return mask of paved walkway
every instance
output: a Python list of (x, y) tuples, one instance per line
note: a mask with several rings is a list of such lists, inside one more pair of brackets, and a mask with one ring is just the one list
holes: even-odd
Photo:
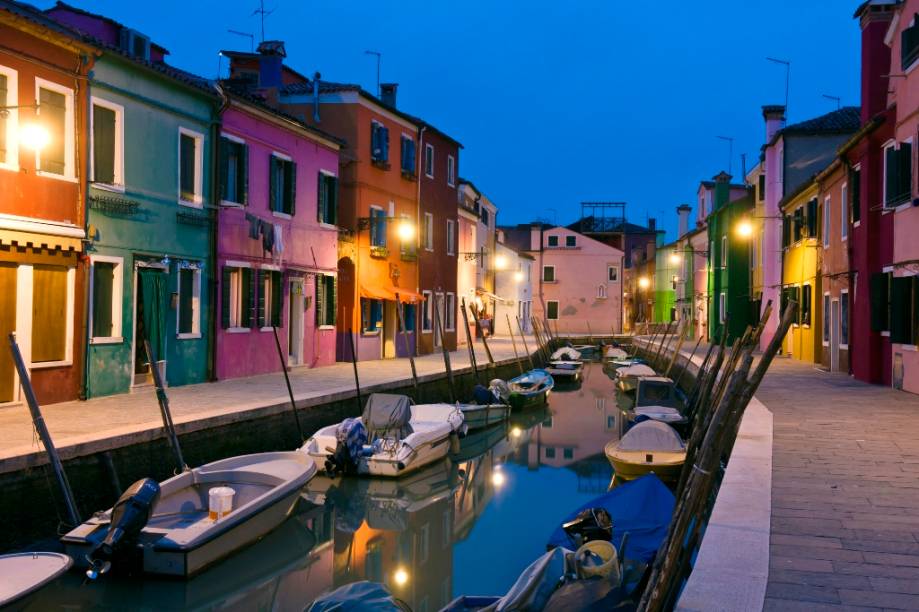
[[(41, 408), (50, 433), (63, 458), (84, 455), (162, 436), (162, 421), (153, 390), (143, 392), (48, 405)], [(282, 373), (171, 388), (167, 391), (177, 432), (181, 433), (289, 410), (289, 401)], [(34, 433), (27, 406), (0, 407), (0, 474), (45, 462), (41, 445)], [(297, 368), (289, 373), (298, 409), (355, 396), (352, 363), (337, 363), (323, 368)], [(411, 369), (407, 358), (359, 362), (358, 367), (362, 393), (411, 384)], [(445, 371), (442, 352), (415, 358), (419, 380), (442, 376)], [(515, 357), (510, 337), (489, 338), (489, 346), (496, 362), (507, 362)], [(461, 350), (450, 353), (453, 372), (469, 371), (469, 355), (464, 345)], [(480, 367), (488, 363), (482, 343), (476, 342), (476, 360)], [(526, 337), (528, 348), (535, 351), (537, 344), (533, 337)], [(517, 349), (523, 357), (521, 339), (517, 337)]]

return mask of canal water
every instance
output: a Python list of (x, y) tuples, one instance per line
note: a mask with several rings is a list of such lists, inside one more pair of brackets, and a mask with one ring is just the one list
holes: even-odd
[(436, 611), (460, 594), (504, 594), (525, 567), (543, 553), (550, 534), (569, 512), (608, 490), (613, 472), (602, 450), (607, 442), (620, 436), (622, 426), (612, 381), (604, 374), (600, 363), (587, 363), (582, 382), (572, 387), (556, 386), (547, 407), (514, 412), (510, 423), (467, 435), (454, 458), (398, 480), (315, 477), (306, 487), (294, 516), (265, 539), (189, 581), (109, 575), (93, 584), (85, 584), (80, 574), (73, 571), (39, 593), (28, 610), (136, 609), (145, 610), (207, 609), (212, 610), (301, 610), (322, 594), (355, 580), (383, 582), (416, 612)]

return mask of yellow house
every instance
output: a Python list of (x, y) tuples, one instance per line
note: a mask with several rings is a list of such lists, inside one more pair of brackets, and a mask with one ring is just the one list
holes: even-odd
[(820, 246), (820, 207), (818, 203), (818, 184), (810, 180), (780, 202), (783, 219), (783, 244), (782, 309), (789, 299), (795, 300), (799, 306), (797, 320), (792, 326), (785, 340), (784, 348), (793, 358), (813, 363), (820, 361), (821, 339), (819, 332), (822, 328), (822, 312), (814, 305), (820, 303), (821, 283), (818, 271), (818, 250)]

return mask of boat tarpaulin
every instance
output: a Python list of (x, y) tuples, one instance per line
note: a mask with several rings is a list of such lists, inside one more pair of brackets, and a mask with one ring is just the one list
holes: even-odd
[(613, 526), (613, 543), (618, 546), (624, 533), (630, 533), (625, 553), (626, 558), (648, 562), (652, 560), (665, 538), (675, 505), (675, 498), (669, 489), (652, 473), (632, 481), (627, 481), (607, 493), (596, 498), (577, 508), (557, 522), (557, 526), (547, 542), (547, 548), (560, 546), (572, 547), (576, 545), (560, 526), (574, 519), (582, 511), (591, 508), (604, 508), (611, 514)]
[(367, 581), (360, 581), (345, 585), (315, 600), (312, 605), (308, 608), (309, 612), (352, 611), (403, 611), (409, 609), (392, 595), (384, 585)]
[(618, 443), (618, 449), (625, 451), (658, 451), (679, 452), (685, 450), (685, 445), (677, 432), (671, 426), (655, 421), (648, 421), (637, 424), (628, 431)]
[(411, 403), (407, 396), (391, 394), (374, 393), (370, 395), (362, 415), (362, 420), (369, 433), (372, 440), (380, 438), (390, 438), (399, 440), (403, 439), (412, 433), (412, 428), (409, 422), (412, 415)]

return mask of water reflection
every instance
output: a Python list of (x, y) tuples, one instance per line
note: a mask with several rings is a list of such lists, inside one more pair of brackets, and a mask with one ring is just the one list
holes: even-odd
[(384, 583), (417, 612), (437, 610), (459, 594), (499, 594), (507, 590), (522, 570), (545, 550), (546, 541), (563, 516), (607, 489), (612, 471), (603, 453), (604, 444), (620, 435), (622, 426), (611, 381), (603, 373), (601, 364), (586, 364), (583, 380), (577, 387), (552, 392), (549, 407), (515, 412), (509, 422), (467, 436), (452, 459), (397, 480), (315, 477), (306, 487), (295, 516), (261, 542), (185, 583), (146, 577), (111, 576), (98, 584), (84, 585), (78, 574), (70, 574), (42, 593), (30, 609), (156, 609), (269, 610), (303, 609), (316, 597), (351, 581), (368, 580)]

